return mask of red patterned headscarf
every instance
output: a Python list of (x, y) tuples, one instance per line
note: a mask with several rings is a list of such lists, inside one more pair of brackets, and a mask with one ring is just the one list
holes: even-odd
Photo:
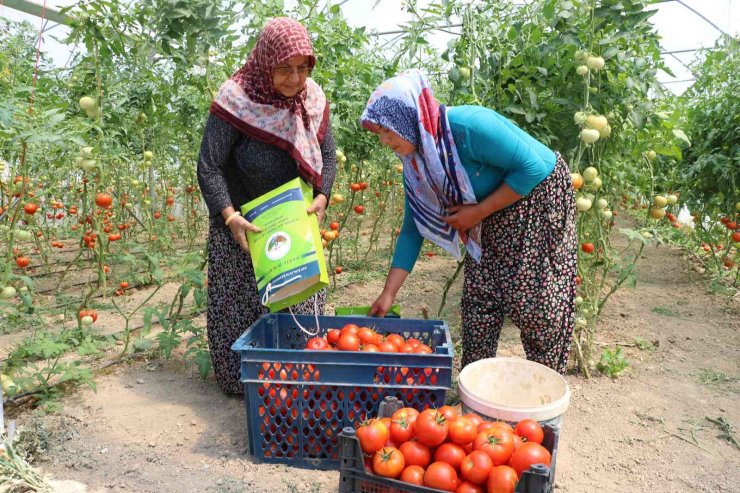
[(327, 132), (329, 120), (329, 106), (323, 91), (311, 78), (307, 78), (305, 88), (293, 97), (285, 97), (273, 87), (273, 72), (278, 65), (296, 56), (307, 56), (311, 67), (315, 66), (316, 60), (307, 30), (298, 21), (283, 17), (269, 21), (264, 27), (246, 64), (222, 85), (211, 106), (212, 113), (230, 123), (246, 135), (285, 150), (297, 161), (301, 175), (316, 186), (321, 186), (321, 171), (323, 164), (320, 146)]

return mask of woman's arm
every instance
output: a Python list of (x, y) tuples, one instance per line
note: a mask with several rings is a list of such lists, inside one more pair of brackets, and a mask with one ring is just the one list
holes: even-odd
[(224, 169), (234, 146), (238, 139), (238, 133), (232, 125), (211, 114), (206, 122), (197, 165), (197, 177), (202, 195), (212, 217), (217, 215), (229, 207), (233, 207), (229, 192)]
[(413, 268), (421, 249), (423, 238), (418, 229), (411, 213), (407, 198), (405, 202), (404, 219), (402, 227), (398, 237), (390, 270), (383, 290), (372, 306), (369, 315), (383, 317), (390, 308), (404, 282)]
[(248, 251), (248, 243), (246, 237), (246, 230), (260, 232), (258, 228), (239, 215), (235, 215), (236, 211), (230, 197), (224, 169), (234, 146), (238, 139), (238, 133), (234, 127), (214, 115), (210, 115), (207, 121), (201, 146), (199, 159), (197, 167), (197, 177), (201, 191), (211, 216), (221, 215), (226, 220), (230, 218), (228, 226), (235, 240), (244, 251)]

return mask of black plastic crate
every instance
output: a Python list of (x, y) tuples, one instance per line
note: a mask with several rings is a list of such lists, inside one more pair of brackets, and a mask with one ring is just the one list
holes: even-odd
[[(381, 477), (365, 471), (363, 454), (354, 428), (345, 428), (340, 435), (340, 469), (339, 493), (445, 493), (440, 490), (411, 484), (396, 480)], [(543, 425), (544, 436), (542, 445), (551, 453), (551, 468), (541, 464), (532, 465), (529, 470), (523, 473), (516, 486), (516, 493), (552, 493), (554, 486), (554, 468), (559, 438), (559, 431), (548, 426)], [(378, 417), (388, 417), (402, 405), (391, 400), (382, 406)]]
[[(433, 354), (378, 353), (304, 350), (305, 344), (310, 337), (300, 330), (290, 314), (275, 313), (262, 316), (231, 347), (241, 355), (241, 380), (244, 384), (249, 451), (258, 460), (311, 468), (336, 468), (339, 462), (339, 434), (342, 430), (378, 413), (380, 404), (386, 396), (396, 397), (403, 405), (422, 409), (442, 406), (451, 383), (453, 347), (448, 326), (443, 321), (319, 316), (320, 335), (325, 335), (329, 328), (339, 328), (350, 323), (369, 326), (381, 333), (398, 333), (405, 338), (414, 337), (432, 348)], [(295, 315), (296, 321), (313, 332), (316, 322), (312, 315)]]

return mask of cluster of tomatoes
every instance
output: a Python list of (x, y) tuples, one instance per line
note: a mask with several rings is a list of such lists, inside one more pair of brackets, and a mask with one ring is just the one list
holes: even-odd
[(365, 467), (376, 475), (418, 485), (456, 493), (514, 493), (518, 478), (534, 464), (550, 465), (552, 454), (541, 444), (545, 433), (539, 423), (531, 419), (522, 420), (513, 428), (507, 423), (486, 421), (476, 414), (459, 415), (450, 405), (437, 409), (430, 409), (420, 412), (408, 407), (396, 411), (390, 418), (374, 419), (362, 422), (357, 426), (356, 433), (366, 457)]
[(348, 324), (340, 329), (332, 329), (328, 330), (326, 337), (315, 337), (308, 340), (305, 349), (314, 350), (328, 350), (378, 352), (403, 353), (432, 354), (432, 350), (429, 346), (414, 338), (407, 338), (395, 333), (383, 335), (368, 327), (360, 327), (354, 324)]

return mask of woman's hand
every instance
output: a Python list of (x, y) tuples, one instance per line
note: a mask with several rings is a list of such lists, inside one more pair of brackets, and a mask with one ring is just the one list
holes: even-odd
[(249, 247), (246, 235), (247, 231), (258, 233), (262, 231), (260, 228), (251, 223), (241, 216), (237, 214), (230, 222), (228, 226), (231, 231), (233, 237), (245, 252), (249, 253)]
[(459, 231), (466, 231), (472, 228), (481, 222), (486, 217), (479, 204), (462, 204), (460, 205), (455, 205), (447, 209), (449, 216), (441, 218), (450, 226)]
[(315, 213), (317, 217), (318, 223), (321, 224), (324, 218), (327, 205), (327, 198), (324, 194), (320, 194), (315, 197), (311, 206), (307, 210), (308, 214)]
[(394, 301), (395, 297), (391, 294), (383, 291), (373, 304), (369, 312), (368, 311), (368, 316), (373, 316), (384, 317), (391, 307)]

